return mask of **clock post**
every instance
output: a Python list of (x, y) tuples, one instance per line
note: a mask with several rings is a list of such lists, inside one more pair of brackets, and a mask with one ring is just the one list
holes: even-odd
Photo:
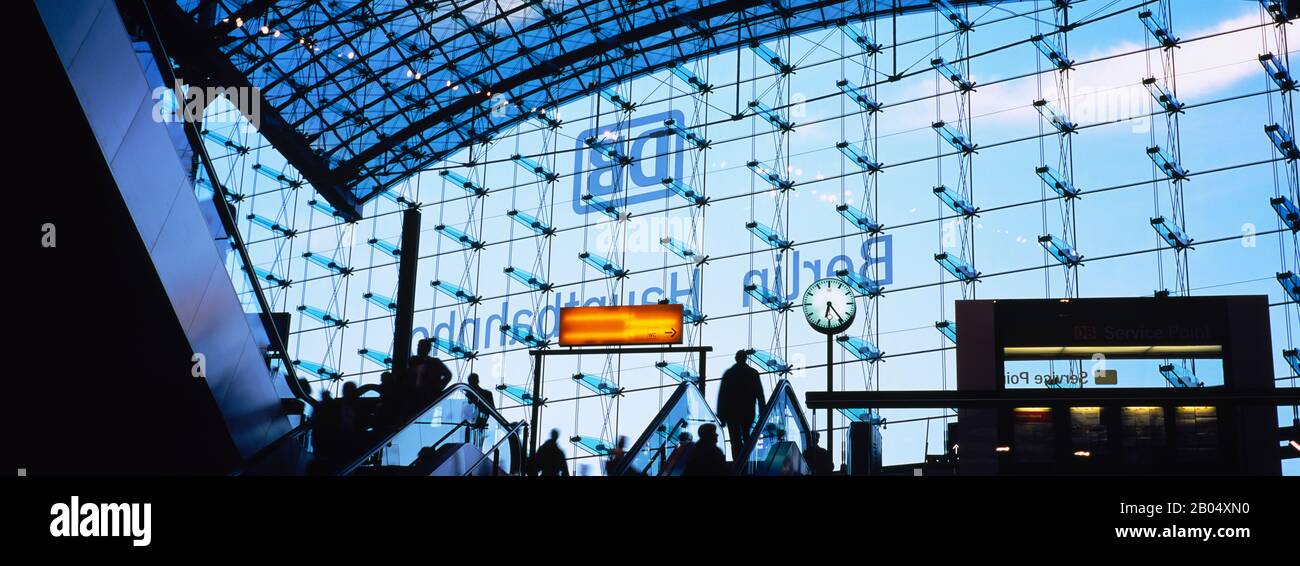
[[(834, 362), (834, 338), (833, 334), (826, 334), (826, 355), (827, 353), (826, 390), (828, 393), (833, 392)], [(834, 446), (833, 409), (826, 409), (826, 429), (827, 449), (831, 454), (832, 464), (835, 452)]]
[[(803, 293), (802, 304), (805, 317), (811, 327), (826, 336), (826, 373), (827, 379), (826, 392), (833, 392), (834, 369), (834, 347), (835, 335), (848, 329), (852, 324), (856, 315), (856, 296), (852, 288), (838, 278), (824, 278), (811, 283)], [(827, 408), (826, 413), (826, 429), (827, 451), (834, 457), (834, 442), (833, 409)]]

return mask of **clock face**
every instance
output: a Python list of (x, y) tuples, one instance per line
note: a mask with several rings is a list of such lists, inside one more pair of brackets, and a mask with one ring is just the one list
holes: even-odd
[(834, 278), (816, 280), (805, 291), (802, 298), (803, 313), (808, 322), (815, 330), (827, 334), (834, 334), (847, 329), (852, 323), (856, 314), (856, 303), (853, 291), (846, 283)]

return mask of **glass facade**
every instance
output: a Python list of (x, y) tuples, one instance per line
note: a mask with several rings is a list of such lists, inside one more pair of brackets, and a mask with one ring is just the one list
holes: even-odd
[[(374, 384), (391, 361), (398, 258), (415, 251), (401, 240), (401, 210), (418, 206), (423, 213), (413, 339), (431, 337), (459, 380), (478, 372), (508, 420), (527, 420), (533, 401), (529, 349), (555, 342), (559, 307), (668, 302), (685, 305), (685, 344), (714, 346), (711, 381), (744, 349), (770, 392), (785, 377), (796, 395), (825, 388), (825, 363), (836, 363), (836, 389), (953, 389), (955, 385), (953, 301), (961, 298), (1127, 296), (1169, 294), (1265, 294), (1271, 298), (1276, 375), (1294, 375), (1285, 357), (1300, 314), (1280, 273), (1298, 271), (1296, 237), (1274, 198), (1298, 203), (1296, 165), (1265, 130), (1294, 132), (1287, 93), (1257, 56), (1262, 49), (1288, 60), (1286, 36), (1256, 4), (1159, 2), (1159, 21), (1138, 17), (1138, 2), (1076, 2), (1067, 38), (1052, 23), (1062, 16), (1048, 1), (965, 7), (805, 31), (656, 71), (557, 107), (496, 101), (511, 127), (433, 162), (414, 158), (368, 178), (391, 181), (361, 205), (361, 219), (348, 223), (233, 106), (219, 99), (206, 109), (204, 135), (220, 178), (200, 180), (196, 192), (224, 186), (271, 309), (294, 314), (287, 348), (317, 393), (346, 381)], [(692, 355), (557, 355), (546, 362), (543, 421), (536, 431), (561, 428), (576, 464), (621, 436), (638, 436), (679, 386), (696, 379), (700, 361)], [(296, 47), (289, 32), (248, 22), (240, 53), (295, 53), (295, 65), (262, 64), (259, 73), (282, 73), (317, 60), (325, 76), (367, 51), (367, 42), (324, 31)], [(827, 361), (824, 339), (788, 310), (809, 283), (822, 277), (840, 277), (860, 292), (859, 316)], [(369, 128), (355, 98), (301, 98), (304, 129), (343, 153), (362, 155), (389, 127)], [(927, 436), (938, 447), (950, 410), (886, 410), (885, 464), (923, 461)], [(1160, 365), (1175, 364), (1208, 385), (1222, 384), (1222, 365), (1212, 360), (1118, 363), (1121, 384), (1168, 385)], [(1124, 426), (1149, 432), (1125, 437), (1140, 445), (1163, 442), (1163, 414), (1124, 410)], [(1107, 444), (1092, 416), (1071, 412), (1071, 435), (1079, 445)], [(1088, 373), (1089, 363), (1018, 362), (1029, 375)], [(477, 33), (507, 33), (494, 9), (460, 14)], [(1151, 28), (1172, 22), (1180, 49), (1166, 50)], [(434, 90), (475, 87), (471, 79), (424, 77)], [(632, 460), (643, 466), (676, 440), (666, 437)], [(463, 33), (466, 24), (448, 16), (429, 33)], [(693, 433), (706, 409), (682, 409)], [(418, 79), (397, 65), (389, 71), (403, 86)], [(849, 418), (836, 414), (837, 441), (845, 437)], [(295, 96), (282, 80), (267, 96)], [(1016, 434), (1041, 434), (1028, 419)], [(1146, 453), (1125, 443), (1126, 460)], [(831, 450), (839, 467), (843, 444)], [(570, 3), (541, 2), (558, 11)]]

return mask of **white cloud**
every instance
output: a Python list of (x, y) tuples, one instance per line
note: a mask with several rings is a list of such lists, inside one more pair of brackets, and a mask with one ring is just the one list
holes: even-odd
[[(1161, 52), (1152, 51), (1150, 72), (1147, 63), (1148, 53), (1141, 52), (1079, 65), (1070, 74), (1072, 120), (1080, 124), (1123, 118), (1147, 112), (1150, 95), (1141, 84), (1143, 78), (1163, 75)], [(1235, 32), (1184, 43), (1175, 50), (1177, 65), (1177, 96), (1186, 104), (1208, 99), (1244, 79), (1259, 78), (1262, 89), (1264, 74), (1256, 58), (1262, 51), (1258, 28)], [(975, 113), (979, 122), (1011, 124), (1036, 120), (1037, 114), (1030, 110), (1032, 101), (1039, 98), (1035, 81), (1031, 77), (1019, 80), (978, 87), (972, 98), (975, 102)], [(1180, 30), (1176, 35), (1186, 40), (1250, 27), (1260, 23), (1259, 14), (1251, 7), (1240, 15), (1201, 29)], [(1076, 61), (1088, 61), (1143, 49), (1143, 43), (1127, 40), (1103, 47), (1086, 50), (1076, 49), (1072, 55)], [(902, 108), (885, 109), (904, 113), (909, 124), (926, 123), (933, 118), (932, 105), (915, 103)], [(1059, 106), (1055, 80), (1043, 80), (1043, 96)], [(933, 91), (928, 85), (915, 84), (913, 96), (923, 96)], [(1001, 76), (986, 70), (982, 75), (985, 80), (993, 80)], [(1134, 18), (1133, 26), (1135, 34), (1143, 30)], [(1294, 32), (1287, 26), (1288, 40)]]

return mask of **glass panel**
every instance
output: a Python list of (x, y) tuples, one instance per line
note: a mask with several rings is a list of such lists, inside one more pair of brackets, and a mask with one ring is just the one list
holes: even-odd
[(1047, 463), (1053, 460), (1055, 444), (1054, 439), (1054, 424), (1052, 418), (1052, 410), (1048, 408), (1015, 408), (1013, 412), (1013, 439), (1012, 456), (1017, 463)]
[(1106, 457), (1108, 450), (1109, 433), (1102, 416), (1104, 411), (1099, 407), (1070, 407), (1071, 427), (1071, 443), (1074, 454), (1079, 457), (1098, 459)]
[(714, 424), (719, 434), (719, 449), (726, 446), (726, 434), (723, 426), (696, 387), (691, 383), (686, 382), (679, 385), (677, 389), (660, 412), (638, 439), (630, 452), (629, 464), (622, 470), (615, 471), (612, 475), (645, 475), (654, 476), (680, 473), (684, 460), (685, 452), (698, 436), (698, 430), (701, 425)]
[(1041, 389), (1052, 385), (1053, 379), (1062, 388), (1110, 388), (1167, 387), (1171, 384), (1161, 368), (1172, 364), (1180, 374), (1192, 376), (1205, 387), (1222, 386), (1224, 382), (1223, 375), (1223, 363), (1221, 359), (1172, 360), (1154, 359), (1117, 359), (1109, 358), (1095, 360), (1009, 360), (1004, 363), (1004, 387), (1008, 389)]
[[(514, 430), (515, 425), (507, 422), (494, 410), (486, 408), (468, 385), (456, 384), (437, 401), (375, 450), (357, 469), (349, 472), (355, 474), (395, 475), (427, 475), (439, 468), (445, 457), (436, 455), (439, 451), (458, 450), (466, 451), (467, 456), (460, 462), (477, 473), (491, 473), (491, 462), (496, 461), (501, 474), (517, 472), (522, 447), (521, 434)], [(456, 473), (465, 473), (467, 469), (457, 469)]]
[(803, 475), (808, 473), (801, 454), (809, 445), (809, 427), (796, 397), (788, 381), (783, 379), (777, 385), (763, 414), (759, 416), (746, 460), (745, 472), (754, 475)]
[(1166, 445), (1164, 410), (1160, 407), (1124, 407), (1121, 414), (1123, 433), (1123, 451), (1122, 460), (1125, 465), (1148, 465), (1158, 461), (1158, 454)]
[(1218, 449), (1218, 420), (1216, 407), (1196, 406), (1186, 406), (1175, 408), (1175, 457), (1179, 463), (1203, 463), (1213, 461)]

